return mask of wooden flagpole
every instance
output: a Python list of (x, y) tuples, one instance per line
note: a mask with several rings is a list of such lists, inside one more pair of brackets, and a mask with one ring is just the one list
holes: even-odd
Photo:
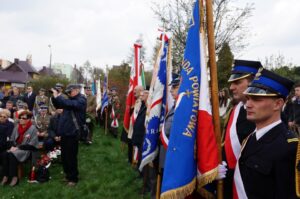
[[(206, 0), (206, 12), (207, 30), (208, 40), (209, 62), (210, 70), (211, 86), (212, 108), (213, 117), (214, 125), (214, 129), (218, 147), (218, 157), (220, 164), (222, 160), (221, 149), (221, 134), (220, 123), (219, 112), (218, 89), (217, 69), (216, 60), (215, 47), (214, 34), (213, 15), (212, 0)], [(217, 199), (223, 199), (223, 181), (219, 179), (217, 186)]]

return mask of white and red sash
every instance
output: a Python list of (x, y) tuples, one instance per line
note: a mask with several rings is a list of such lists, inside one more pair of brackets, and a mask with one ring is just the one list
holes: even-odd
[[(248, 198), (246, 194), (243, 182), (240, 171), (239, 166), (239, 162), (237, 162), (234, 173), (233, 186), (233, 199), (246, 199)], [(240, 157), (244, 148), (245, 147), (248, 140), (251, 135), (253, 135), (253, 133), (251, 133), (245, 140), (243, 143), (243, 147), (242, 145), (241, 150), (239, 157), (238, 158)]]
[(230, 117), (227, 125), (225, 137), (225, 144), (224, 148), (225, 148), (226, 159), (228, 166), (229, 169), (234, 169), (236, 165), (241, 149), (241, 145), (237, 134), (237, 129), (236, 125), (240, 110), (244, 104), (241, 102), (234, 107), (230, 115)]
[(112, 120), (111, 127), (116, 128), (120, 127), (119, 126), (119, 123), (117, 118), (115, 114), (114, 108), (112, 106), (112, 110), (110, 116), (110, 117)]
[(141, 107), (141, 100), (137, 99), (135, 103), (133, 112), (130, 119), (130, 126), (128, 134), (128, 138), (131, 139), (132, 139), (133, 131), (134, 124), (137, 117), (140, 109)]

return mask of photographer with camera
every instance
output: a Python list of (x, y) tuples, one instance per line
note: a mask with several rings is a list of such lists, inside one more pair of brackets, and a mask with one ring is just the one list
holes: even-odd
[(67, 185), (71, 187), (76, 185), (78, 181), (78, 168), (77, 164), (78, 144), (78, 139), (82, 128), (85, 124), (85, 118), (87, 102), (85, 96), (80, 93), (81, 86), (77, 84), (71, 84), (66, 87), (65, 93), (69, 96), (69, 99), (65, 99), (62, 94), (58, 93), (56, 89), (51, 89), (53, 94), (52, 100), (55, 108), (63, 109), (63, 113), (59, 119), (58, 125), (58, 129), (60, 129), (61, 139), (61, 155), (64, 173), (65, 173), (65, 178)]

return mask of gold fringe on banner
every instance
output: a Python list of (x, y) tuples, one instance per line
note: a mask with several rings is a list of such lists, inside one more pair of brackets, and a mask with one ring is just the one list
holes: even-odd
[(203, 174), (202, 175), (197, 177), (197, 189), (199, 189), (206, 185), (207, 184), (211, 183), (214, 179), (215, 180), (218, 175), (218, 167), (216, 167), (216, 168)]
[(168, 191), (161, 194), (161, 199), (182, 199), (186, 197), (187, 196), (191, 195), (195, 189), (196, 183), (196, 178), (194, 178), (190, 183), (179, 188)]
[(295, 173), (296, 189), (296, 193), (298, 198), (299, 197), (300, 199), (300, 172), (298, 168), (300, 166), (298, 165), (300, 162), (300, 143), (298, 140), (298, 145), (296, 158)]

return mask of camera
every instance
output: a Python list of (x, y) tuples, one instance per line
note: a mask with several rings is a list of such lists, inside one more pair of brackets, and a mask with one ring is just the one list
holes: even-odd
[(58, 92), (60, 91), (56, 88), (52, 88), (48, 90), (50, 92), (48, 93), (53, 93), (52, 89), (56, 90)]

